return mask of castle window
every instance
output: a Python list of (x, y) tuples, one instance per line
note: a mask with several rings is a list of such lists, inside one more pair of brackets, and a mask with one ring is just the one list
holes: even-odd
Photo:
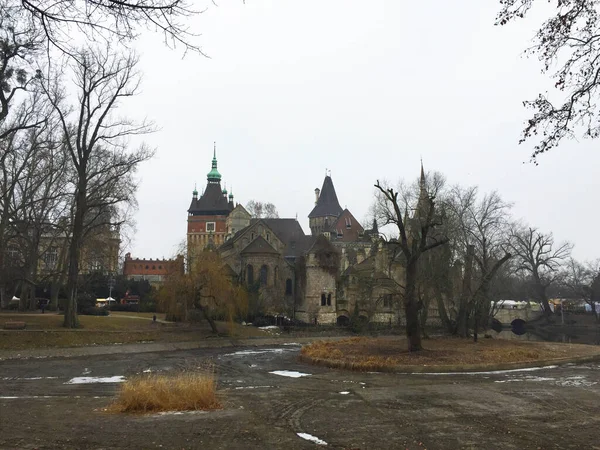
[(343, 231), (341, 230), (337, 230), (337, 238), (343, 238)]
[(266, 240), (269, 241), (270, 241), (270, 233), (267, 232), (266, 235)]
[(333, 294), (329, 293), (327, 295), (327, 306), (331, 306), (331, 299), (332, 295)]
[(160, 265), (158, 266), (159, 270), (162, 270), (162, 266)]
[(292, 280), (289, 278), (287, 279), (286, 280), (285, 295), (292, 295)]
[(146, 264), (145, 269), (149, 269), (149, 266), (147, 265)]
[(216, 225), (215, 222), (207, 222), (206, 225), (206, 231), (209, 232), (214, 232), (216, 227), (214, 226)]
[(274, 272), (274, 277), (273, 284), (276, 286), (278, 283), (278, 279), (279, 271), (278, 267), (275, 267)]
[(351, 220), (352, 219), (348, 218), (346, 220), (346, 228), (349, 229), (351, 228)]
[(392, 295), (390, 294), (384, 294), (383, 297), (383, 307), (386, 308), (391, 308), (392, 304)]
[(251, 233), (251, 240), (254, 240), (255, 234), (253, 233)]
[(322, 293), (321, 296), (321, 306), (326, 306), (326, 304), (327, 298), (325, 293)]
[(248, 265), (247, 268), (247, 283), (250, 285), (254, 284), (254, 276), (253, 267), (252, 265)]
[(260, 270), (260, 284), (264, 286), (266, 286), (268, 281), (268, 267), (265, 265), (263, 265)]

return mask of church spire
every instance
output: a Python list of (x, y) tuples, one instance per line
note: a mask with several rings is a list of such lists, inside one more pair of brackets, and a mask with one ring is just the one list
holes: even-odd
[(211, 171), (207, 174), (207, 178), (208, 182), (216, 183), (220, 183), (221, 178), (221, 174), (218, 172), (217, 168), (216, 147), (216, 142), (214, 142), (213, 156), (212, 163), (212, 167)]

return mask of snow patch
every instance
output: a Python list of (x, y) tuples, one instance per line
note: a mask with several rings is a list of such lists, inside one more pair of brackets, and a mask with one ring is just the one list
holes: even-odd
[(268, 388), (272, 388), (275, 386), (268, 386), (264, 385), (266, 386), (245, 386), (235, 387), (235, 390), (247, 389), (251, 389)]
[(143, 373), (150, 373), (153, 371), (150, 369), (147, 369), (143, 370)]
[(551, 365), (549, 366), (537, 367), (517, 369), (499, 370), (495, 371), (473, 372), (445, 372), (435, 373), (437, 372), (429, 373), (410, 373), (413, 375), (437, 375), (435, 376), (444, 375), (480, 375), (501, 374), (519, 372), (538, 371), (536, 370), (553, 369), (559, 366), (555, 365)]
[(324, 441), (318, 438), (307, 433), (295, 433), (301, 438), (315, 443), (318, 445), (322, 445), (327, 446), (328, 444)]
[(0, 379), (10, 381), (24, 380), (28, 381), (33, 380), (52, 379), (58, 379), (58, 377), (26, 377), (22, 378), (16, 377), (5, 377)]
[(89, 368), (85, 368), (82, 373), (82, 375), (87, 375), (91, 373), (91, 370)]
[(125, 381), (125, 376), (114, 376), (110, 377), (76, 377), (63, 384), (82, 384), (103, 383), (120, 383)]
[(269, 372), (269, 373), (282, 376), (294, 378), (298, 378), (306, 376), (310, 376), (312, 374), (303, 373), (295, 371), (281, 370), (277, 371), (273, 371)]
[(348, 391), (341, 391), (343, 392), (339, 392), (339, 394), (343, 395), (347, 395), (351, 393)]
[(262, 330), (279, 329), (279, 326), (271, 325), (273, 326), (269, 326), (257, 327)]
[(222, 355), (223, 356), (240, 356), (260, 354), (275, 353), (282, 353), (286, 351), (294, 351), (294, 349), (273, 348), (275, 349), (253, 350), (244, 350), (226, 354)]

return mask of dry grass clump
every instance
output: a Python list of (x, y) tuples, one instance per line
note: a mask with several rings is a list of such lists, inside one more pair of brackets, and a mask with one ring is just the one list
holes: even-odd
[(131, 378), (122, 384), (115, 402), (108, 408), (108, 412), (129, 413), (142, 413), (176, 411), (209, 410), (218, 409), (221, 405), (217, 397), (215, 377), (213, 373), (186, 372), (170, 375), (155, 374)]
[(581, 356), (591, 356), (600, 354), (599, 350), (593, 346), (539, 342), (518, 342), (506, 340), (488, 339), (475, 343), (468, 339), (450, 338), (431, 339), (423, 342), (424, 350), (416, 353), (408, 353), (405, 339), (356, 337), (332, 342), (318, 341), (303, 347), (301, 351), (302, 359), (316, 364), (361, 371), (381, 371), (400, 370), (404, 367), (463, 367), (482, 365), (525, 363)]

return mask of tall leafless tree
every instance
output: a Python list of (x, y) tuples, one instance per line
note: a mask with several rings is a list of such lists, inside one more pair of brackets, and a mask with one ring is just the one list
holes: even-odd
[[(434, 174), (428, 183), (422, 170), (420, 182), (414, 187), (402, 185), (397, 189), (381, 184), (379, 180), (375, 186), (379, 195), (377, 206), (378, 220), (385, 225), (392, 225), (397, 229), (398, 239), (390, 240), (388, 244), (394, 252), (401, 254), (404, 259), (404, 284), (403, 300), (406, 319), (406, 330), (408, 341), (408, 351), (413, 352), (422, 350), (421, 334), (421, 326), (419, 318), (420, 306), (416, 290), (418, 279), (418, 262), (423, 254), (448, 242), (448, 238), (435, 232), (443, 224), (443, 220), (436, 212), (436, 202), (444, 183), (443, 177), (438, 174)], [(411, 217), (407, 211), (411, 210)]]
[(44, 85), (49, 98), (58, 115), (66, 149), (70, 157), (74, 173), (74, 195), (73, 220), (68, 258), (67, 292), (68, 296), (65, 312), (64, 327), (78, 327), (77, 310), (77, 283), (82, 246), (86, 235), (94, 227), (114, 224), (118, 206), (127, 202), (133, 202), (136, 185), (133, 176), (138, 165), (152, 156), (152, 152), (143, 146), (133, 151), (129, 149), (129, 137), (153, 132), (151, 124), (145, 122), (139, 123), (115, 116), (116, 110), (122, 101), (136, 94), (141, 79), (136, 71), (137, 58), (133, 55), (122, 56), (109, 49), (102, 51), (80, 50), (71, 64), (78, 93), (78, 102), (75, 108), (70, 107), (63, 87), (58, 83), (49, 83)]
[(457, 325), (456, 331), (459, 336), (466, 337), (468, 333), (469, 317), (473, 320), (474, 338), (476, 342), (479, 327), (488, 315), (490, 302), (490, 286), (499, 269), (512, 257), (509, 251), (510, 221), (510, 204), (503, 201), (496, 191), (479, 198), (477, 187), (465, 188), (455, 186), (448, 197), (448, 208), (452, 213), (455, 225), (454, 245), (465, 264), (465, 274), (456, 321)]
[(547, 292), (548, 287), (559, 280), (562, 266), (566, 263), (571, 254), (572, 246), (569, 242), (556, 245), (552, 233), (543, 233), (535, 228), (522, 226), (514, 229), (511, 238), (511, 247), (516, 259), (517, 269), (531, 276), (534, 298), (542, 304), (546, 315), (552, 314), (548, 299)]
[[(536, 143), (531, 157), (535, 161), (537, 156), (550, 150), (560, 144), (563, 139), (580, 136), (596, 138), (600, 135), (599, 111), (597, 105), (600, 92), (600, 7), (597, 1), (585, 0), (554, 1), (556, 10), (540, 27), (535, 35), (532, 45), (526, 50), (526, 54), (539, 58), (543, 64), (542, 73), (548, 73), (555, 82), (556, 96), (566, 100), (553, 101), (548, 94), (539, 94), (536, 99), (524, 102), (525, 106), (533, 109), (534, 113), (525, 126), (520, 143), (532, 138)], [(533, 0), (500, 0), (501, 9), (495, 22), (499, 25), (504, 25), (527, 16), (534, 4), (541, 4), (545, 2)]]

